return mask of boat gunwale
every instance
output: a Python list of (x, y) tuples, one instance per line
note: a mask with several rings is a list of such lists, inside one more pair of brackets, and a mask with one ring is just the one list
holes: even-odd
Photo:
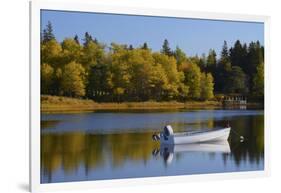
[(231, 127), (227, 127), (225, 128), (209, 129), (209, 130), (193, 131), (186, 132), (176, 133), (173, 134), (174, 137), (188, 136), (192, 136), (201, 134), (205, 134), (213, 132), (221, 131), (229, 129), (230, 131)]

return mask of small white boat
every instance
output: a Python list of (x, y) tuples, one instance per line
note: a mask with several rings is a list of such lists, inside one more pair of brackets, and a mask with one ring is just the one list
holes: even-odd
[(164, 127), (164, 131), (160, 134), (158, 138), (159, 138), (161, 144), (182, 144), (195, 143), (199, 143), (217, 141), (225, 141), (228, 139), (230, 132), (231, 128), (229, 127), (224, 128), (220, 129), (205, 131), (184, 132), (180, 133), (174, 133), (172, 127), (168, 125)]

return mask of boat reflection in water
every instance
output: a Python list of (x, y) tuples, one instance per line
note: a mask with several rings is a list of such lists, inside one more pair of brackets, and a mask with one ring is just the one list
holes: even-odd
[(155, 157), (157, 157), (161, 156), (167, 164), (171, 164), (173, 160), (174, 154), (178, 153), (191, 152), (196, 152), (215, 153), (227, 153), (225, 154), (231, 153), (231, 150), (229, 144), (227, 140), (223, 141), (219, 141), (206, 143), (183, 144), (175, 144), (177, 145), (171, 144), (161, 144), (159, 149), (154, 149), (152, 153)]

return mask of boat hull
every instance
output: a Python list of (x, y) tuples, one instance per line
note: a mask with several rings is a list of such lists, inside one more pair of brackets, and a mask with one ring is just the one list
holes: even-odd
[(189, 134), (187, 133), (176, 133), (172, 135), (168, 136), (161, 135), (160, 138), (160, 142), (163, 144), (179, 144), (198, 143), (209, 142), (224, 141), (228, 139), (230, 133), (230, 129), (232, 128), (223, 128), (223, 129), (205, 132)]

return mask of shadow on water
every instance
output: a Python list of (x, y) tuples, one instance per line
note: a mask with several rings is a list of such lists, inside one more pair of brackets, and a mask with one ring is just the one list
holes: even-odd
[[(110, 179), (114, 177), (112, 173), (107, 170), (116, 171), (125, 167), (131, 167), (140, 168), (150, 167), (152, 162), (157, 165), (158, 161), (164, 162), (166, 168), (181, 167), (183, 165), (177, 164), (177, 160), (185, 160), (186, 153), (191, 152), (197, 152), (202, 153), (198, 159), (206, 161), (207, 163), (218, 158), (223, 162), (225, 168), (232, 164), (237, 168), (245, 167), (245, 163), (250, 165), (254, 164), (263, 166), (264, 146), (264, 118), (263, 114), (252, 115), (232, 116), (225, 119), (219, 119), (211, 118), (200, 120), (200, 116), (194, 123), (176, 122), (174, 127), (193, 129), (198, 129), (203, 126), (210, 128), (223, 127), (227, 119), (235, 133), (231, 132), (228, 144), (214, 146), (210, 145), (200, 146), (173, 147), (169, 149), (162, 148), (159, 143), (151, 140), (152, 135), (158, 128), (154, 130), (144, 128), (142, 132), (126, 132), (106, 133), (90, 132), (86, 130), (80, 130), (65, 132), (42, 132), (41, 137), (41, 182), (44, 183), (67, 181), (67, 176), (74, 176), (75, 180), (72, 179), (69, 181), (101, 179)], [(104, 178), (99, 176), (91, 177), (95, 173), (101, 173), (103, 170), (108, 172)], [(57, 126), (58, 121), (48, 123), (47, 127), (52, 129), (52, 126)], [(159, 171), (148, 176), (158, 175), (163, 175), (159, 168)], [(244, 142), (240, 142), (240, 138), (237, 134), (245, 136)], [(204, 170), (198, 167), (197, 170), (204, 174)], [(160, 154), (160, 159), (157, 158), (156, 154)], [(202, 155), (207, 155), (208, 160)], [(117, 176), (122, 178), (122, 173)]]
[(230, 142), (232, 150), (232, 155), (237, 165), (240, 165), (240, 161), (244, 161), (248, 158), (250, 163), (254, 163), (254, 162), (258, 164), (260, 160), (264, 157), (264, 116), (262, 115), (256, 115), (258, 116), (246, 117), (240, 117), (238, 122), (234, 119), (235, 120), (230, 120), (230, 123), (234, 131), (238, 134), (242, 136), (244, 136), (245, 140), (241, 143), (239, 137), (232, 132), (231, 139), (230, 137)]

